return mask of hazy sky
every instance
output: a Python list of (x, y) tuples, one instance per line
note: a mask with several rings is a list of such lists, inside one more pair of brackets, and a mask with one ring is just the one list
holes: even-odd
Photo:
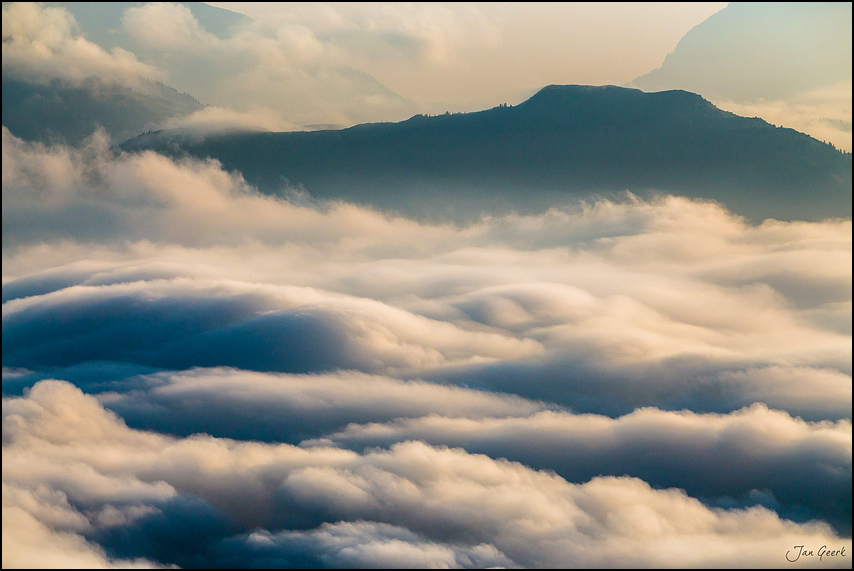
[(516, 103), (548, 84), (623, 84), (659, 66), (686, 32), (728, 4), (724, 2), (671, 3), (423, 3), (392, 4), (374, 3), (294, 3), (282, 4), (218, 2), (209, 4), (238, 12), (261, 20), (278, 19), (311, 29), (315, 36), (341, 49), (342, 62), (369, 73), (397, 93), (422, 105), (443, 102), (457, 106), (492, 106), (502, 102)]

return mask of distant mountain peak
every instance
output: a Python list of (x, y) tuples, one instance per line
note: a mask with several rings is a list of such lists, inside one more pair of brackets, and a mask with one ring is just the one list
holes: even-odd
[(636, 88), (611, 85), (598, 86), (571, 84), (564, 85), (558, 84), (552, 84), (541, 89), (522, 104), (545, 102), (559, 102), (572, 101), (573, 99), (592, 98), (603, 100), (618, 98), (622, 101), (638, 100), (654, 94), (660, 96), (664, 93), (674, 101), (704, 101), (710, 105), (702, 96), (689, 91), (678, 89), (663, 90), (655, 92), (646, 92)]
[(316, 198), (344, 199), (416, 215), (427, 214), (431, 208), (447, 209), (450, 203), (463, 220), (466, 213), (528, 211), (557, 201), (590, 197), (595, 194), (630, 191), (643, 197), (662, 192), (715, 200), (750, 218), (809, 219), (851, 215), (851, 158), (804, 134), (720, 110), (697, 94), (679, 90), (649, 93), (615, 86), (549, 85), (519, 105), (468, 113), (414, 117), (404, 122), (363, 124), (343, 130), (210, 136), (201, 141), (164, 134), (124, 144), (126, 150), (150, 149), (217, 159), (228, 169), (238, 170), (263, 192), (280, 193), (286, 184), (301, 186)]

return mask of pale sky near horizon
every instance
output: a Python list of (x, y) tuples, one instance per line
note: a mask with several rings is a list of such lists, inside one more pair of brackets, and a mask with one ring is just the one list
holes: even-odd
[(673, 3), (445, 3), (436, 4), (294, 3), (211, 2), (207, 4), (241, 13), (256, 19), (284, 21), (310, 29), (318, 38), (335, 35), (338, 44), (349, 47), (343, 58), (351, 67), (370, 74), (394, 92), (423, 106), (442, 102), (454, 108), (478, 108), (503, 102), (515, 104), (547, 84), (624, 84), (660, 66), (687, 31), (726, 6), (727, 2)]

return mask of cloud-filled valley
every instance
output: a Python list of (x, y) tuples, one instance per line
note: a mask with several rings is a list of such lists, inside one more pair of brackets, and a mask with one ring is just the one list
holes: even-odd
[(765, 565), (802, 543), (850, 546), (851, 414), (851, 224), (849, 220), (749, 223), (713, 203), (670, 196), (565, 203), (540, 214), (493, 216), (466, 225), (419, 222), (348, 203), (317, 201), (297, 191), (287, 200), (263, 195), (214, 162), (117, 152), (97, 136), (78, 149), (26, 143), (3, 130), (4, 563), (13, 564), (41, 540), (53, 547), (41, 555), (103, 565), (464, 566), (556, 566), (572, 557), (576, 565)]

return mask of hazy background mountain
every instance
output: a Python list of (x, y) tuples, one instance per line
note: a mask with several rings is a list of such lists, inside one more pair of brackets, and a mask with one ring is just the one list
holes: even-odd
[(125, 143), (123, 149), (154, 149), (175, 155), (217, 158), (226, 169), (236, 170), (265, 192), (281, 194), (304, 188), (312, 197), (344, 199), (419, 216), (471, 219), (483, 213), (536, 212), (554, 204), (591, 196), (594, 192), (672, 193), (714, 199), (749, 218), (814, 219), (851, 215), (851, 156), (799, 132), (719, 110), (698, 95), (679, 90), (653, 93), (617, 87), (549, 86), (518, 106), (502, 106), (476, 113), (417, 116), (400, 123), (365, 124), (343, 130), (314, 132), (221, 134), (201, 139), (167, 131), (140, 137)]
[(630, 85), (649, 91), (683, 89), (701, 94), (720, 107), (747, 116), (756, 115), (774, 123), (793, 127), (846, 149), (851, 150), (852, 13), (852, 3), (811, 2), (807, 3), (732, 3), (689, 31), (666, 58), (660, 67), (635, 79)]
[(79, 86), (60, 79), (54, 79), (46, 84), (35, 83), (4, 76), (2, 83), (2, 123), (15, 135), (23, 140), (77, 145), (101, 126), (115, 142), (120, 142), (147, 130), (162, 128), (172, 118), (188, 115), (204, 108), (202, 104), (191, 96), (158, 82), (149, 82), (137, 89), (121, 85), (105, 83), (96, 77), (86, 78)]

